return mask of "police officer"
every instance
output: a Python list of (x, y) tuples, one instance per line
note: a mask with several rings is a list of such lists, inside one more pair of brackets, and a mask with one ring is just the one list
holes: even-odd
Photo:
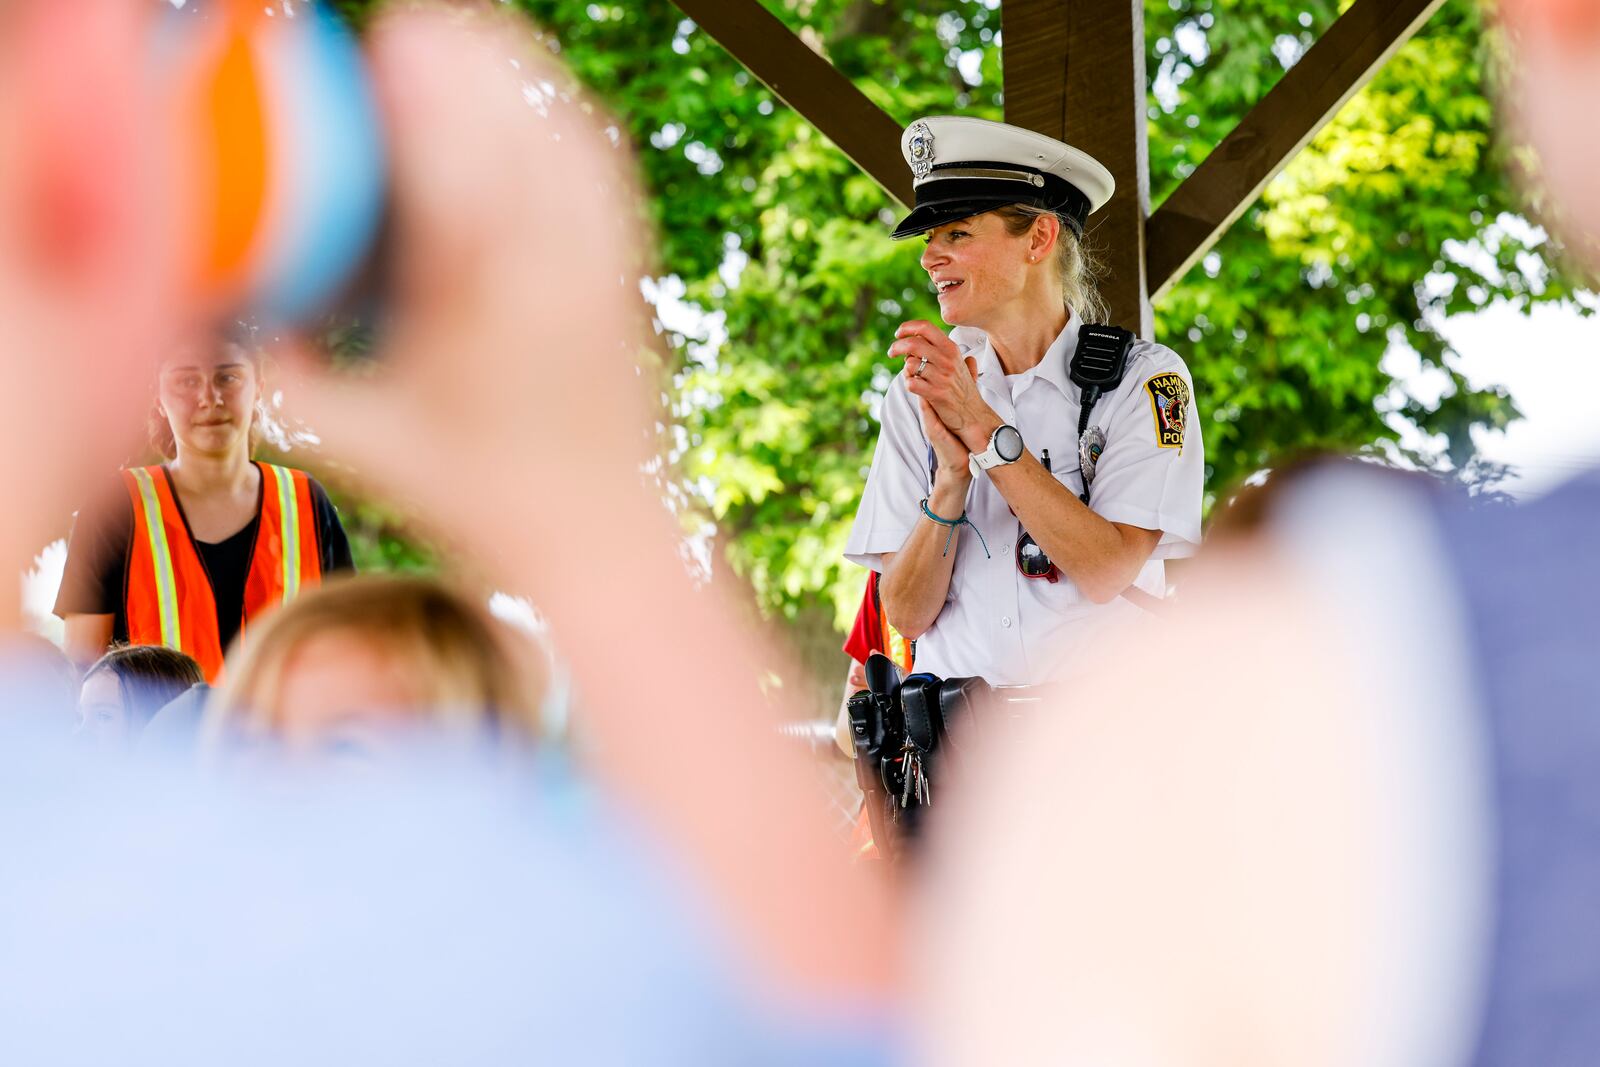
[[(923, 320), (902, 323), (888, 352), (905, 364), (884, 398), (881, 435), (845, 556), (882, 573), (881, 591), (890, 621), (917, 644), (917, 668), (945, 677), (977, 676), (999, 685), (1032, 684), (1060, 676), (1118, 616), (1137, 614), (1132, 599), (1165, 594), (1164, 559), (1190, 554), (1199, 543), (1204, 461), (1189, 372), (1178, 354), (1153, 342), (1125, 337), (1121, 380), (1098, 396), (1073, 381), (1069, 368), (1081, 341), (1105, 340), (1089, 323), (1105, 320), (1082, 245), (1085, 219), (1109, 199), (1115, 186), (1109, 170), (1080, 150), (1023, 128), (965, 117), (932, 115), (905, 129), (901, 149), (914, 174), (916, 207), (894, 230), (895, 239), (924, 235), (922, 263), (938, 293), (941, 315), (950, 332)], [(1081, 431), (1080, 418), (1086, 400), (1094, 401)]]

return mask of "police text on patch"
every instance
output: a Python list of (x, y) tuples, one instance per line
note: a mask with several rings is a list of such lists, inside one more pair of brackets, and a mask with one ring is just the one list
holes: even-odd
[(1144, 385), (1151, 398), (1158, 447), (1182, 449), (1189, 401), (1189, 386), (1182, 376), (1172, 371), (1152, 376)]

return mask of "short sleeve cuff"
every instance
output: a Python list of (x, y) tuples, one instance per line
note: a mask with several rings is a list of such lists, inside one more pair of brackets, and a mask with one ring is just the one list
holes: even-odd
[(1198, 520), (1165, 515), (1160, 512), (1118, 502), (1114, 502), (1103, 509), (1096, 507), (1095, 511), (1108, 521), (1161, 532), (1162, 536), (1150, 558), (1156, 560), (1186, 557), (1195, 554), (1201, 542), (1201, 532)]
[(873, 530), (858, 538), (853, 537), (844, 552), (844, 558), (851, 563), (882, 573), (882, 554), (901, 551), (914, 529), (914, 525), (901, 528)]

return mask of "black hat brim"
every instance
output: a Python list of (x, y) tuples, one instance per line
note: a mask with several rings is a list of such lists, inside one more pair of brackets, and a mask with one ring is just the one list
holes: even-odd
[(897, 240), (917, 235), (946, 224), (999, 208), (1022, 202), (1016, 196), (987, 198), (965, 198), (920, 204), (897, 225), (891, 236)]

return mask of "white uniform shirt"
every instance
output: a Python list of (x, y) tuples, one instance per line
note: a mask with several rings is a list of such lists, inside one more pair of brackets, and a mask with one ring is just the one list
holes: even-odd
[[(1063, 574), (1057, 584), (1020, 574), (1014, 552), (1023, 528), (987, 475), (979, 474), (968, 491), (966, 515), (988, 541), (989, 559), (970, 526), (957, 529), (959, 545), (946, 604), (931, 628), (916, 643), (916, 667), (943, 677), (978, 676), (994, 684), (1032, 684), (1062, 675), (1089, 644), (1093, 632), (1139, 611), (1122, 598), (1097, 606)], [(1163, 559), (1190, 555), (1199, 544), (1204, 467), (1203, 449), (1187, 366), (1177, 354), (1163, 346), (1138, 339), (1133, 346), (1122, 383), (1095, 404), (1089, 426), (1104, 433), (1105, 444), (1092, 481), (1090, 508), (1109, 521), (1162, 531), (1160, 542), (1134, 584), (1157, 597), (1165, 592)], [(1079, 388), (1068, 380), (1068, 365), (1078, 341), (1078, 320), (1074, 315), (1035, 368), (1007, 377), (984, 331), (958, 326), (949, 335), (963, 354), (976, 358), (980, 394), (1002, 420), (1016, 427), (1035, 459), (1048, 448), (1053, 475), (1076, 496), (1083, 488), (1078, 459)], [(922, 517), (919, 503), (930, 494), (930, 458), (915, 399), (901, 373), (892, 382), (882, 407), (882, 428), (862, 501), (844, 553), (851, 561), (881, 572), (883, 553), (899, 552)], [(1164, 427), (1170, 443), (1173, 414), (1162, 410), (1175, 391), (1165, 373), (1181, 376), (1186, 399), (1180, 445), (1160, 444)]]

